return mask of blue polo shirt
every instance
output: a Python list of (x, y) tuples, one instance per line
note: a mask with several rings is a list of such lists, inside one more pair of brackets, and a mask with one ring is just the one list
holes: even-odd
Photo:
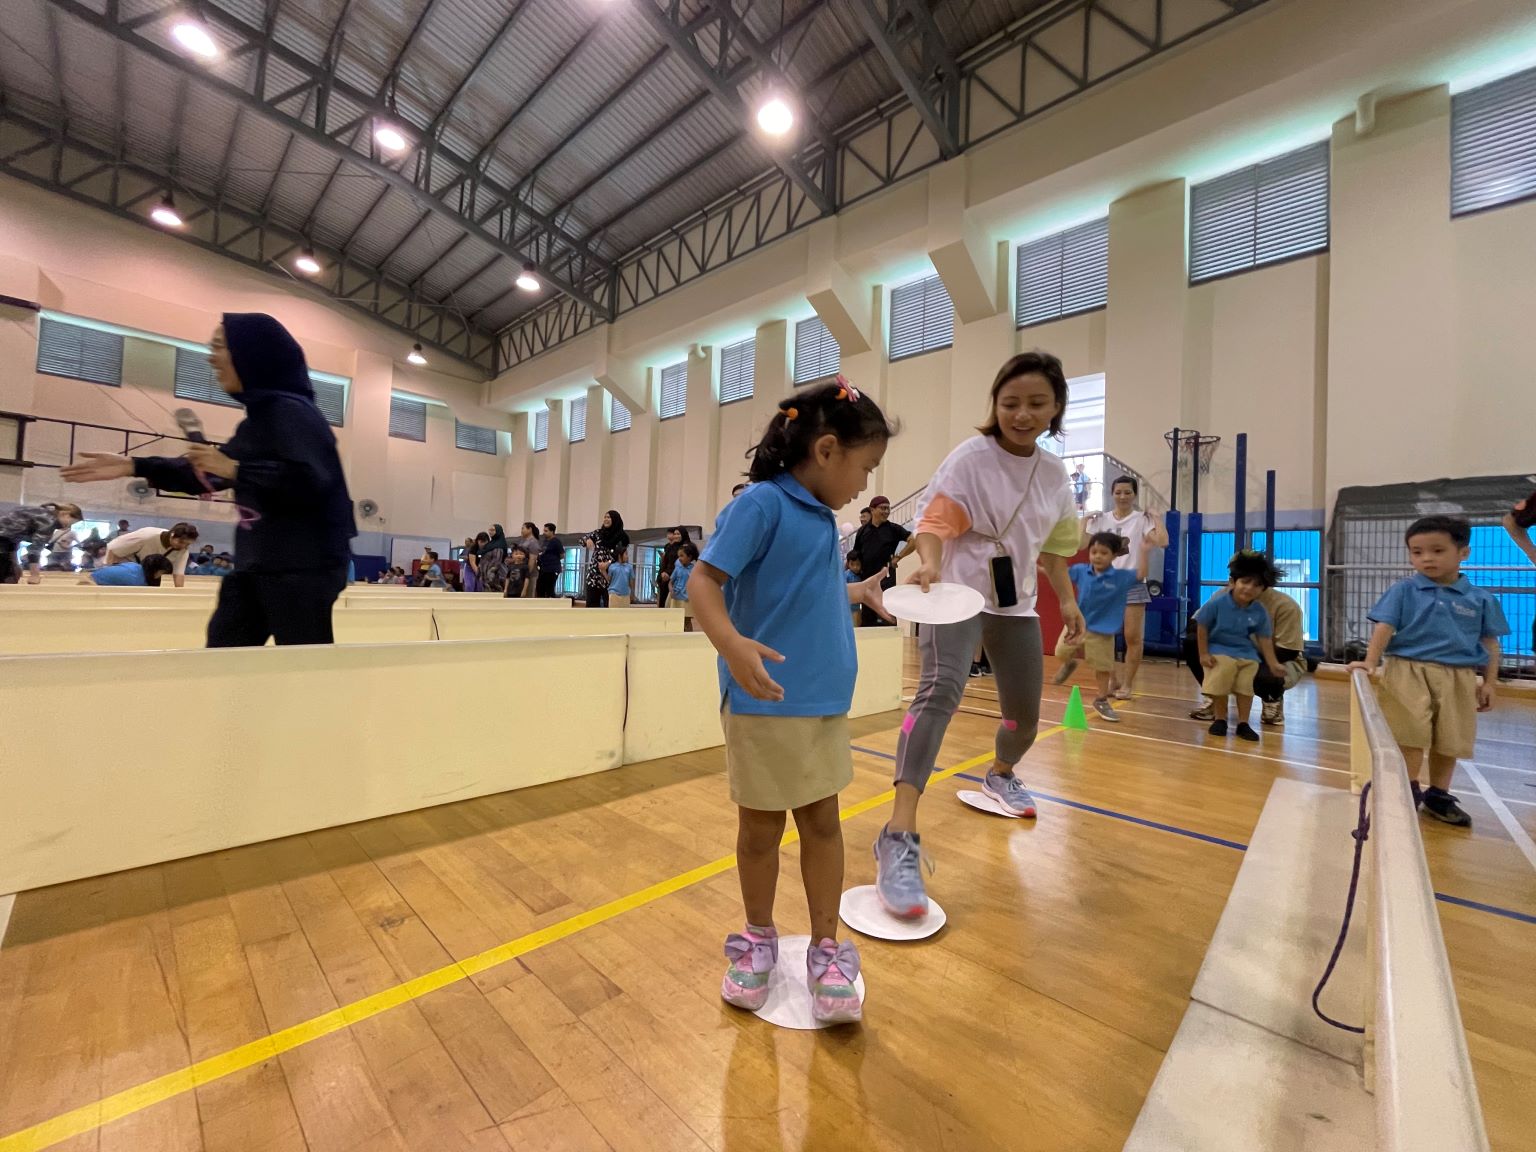
[(141, 564), (129, 561), (97, 569), (91, 573), (90, 579), (98, 586), (147, 586), (147, 581)]
[(1122, 629), (1128, 589), (1140, 582), (1133, 569), (1107, 568), (1103, 573), (1095, 573), (1090, 563), (1078, 563), (1069, 568), (1069, 575), (1077, 591), (1079, 604), (1087, 630), (1094, 633), (1114, 635)]
[(1272, 622), (1261, 601), (1257, 600), (1246, 607), (1239, 606), (1226, 590), (1216, 594), (1198, 610), (1194, 619), (1208, 629), (1208, 652), (1242, 660), (1259, 661), (1261, 658), (1251, 636), (1272, 636)]
[(835, 515), (792, 476), (784, 472), (771, 481), (753, 484), (723, 510), (701, 559), (728, 576), (723, 595), (736, 630), (784, 655), (784, 663), (765, 663), (769, 675), (785, 689), (783, 701), (756, 701), (734, 682), (723, 659), (719, 663), (721, 690), (734, 714), (824, 717), (846, 714), (851, 705), (858, 664)]
[(670, 583), (670, 598), (677, 602), (684, 602), (688, 601), (687, 588), (688, 582), (692, 572), (692, 566), (685, 566), (680, 559), (672, 571)]
[(1439, 585), (1419, 572), (1390, 586), (1367, 615), (1370, 622), (1390, 625), (1395, 632), (1385, 651), (1387, 656), (1459, 667), (1484, 667), (1488, 655), (1481, 643), (1482, 638), (1504, 636), (1511, 631), (1497, 598), (1460, 576), (1452, 585)]
[(633, 567), (629, 563), (611, 562), (608, 569), (609, 589), (612, 594), (626, 596), (631, 595)]

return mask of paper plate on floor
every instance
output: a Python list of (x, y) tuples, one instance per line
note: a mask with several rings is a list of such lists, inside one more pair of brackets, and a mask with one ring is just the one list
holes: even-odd
[(965, 585), (949, 583), (934, 583), (925, 594), (918, 585), (902, 585), (884, 591), (884, 603), (886, 610), (898, 619), (920, 624), (937, 625), (957, 623), (971, 619), (983, 611), (984, 599), (981, 593)]
[[(809, 936), (780, 937), (778, 961), (770, 975), (768, 999), (755, 1015), (780, 1027), (801, 1030), (813, 1030), (837, 1026), (818, 1023), (813, 1017), (812, 1000), (807, 980), (806, 957), (810, 943)], [(855, 978), (855, 986), (862, 1000), (867, 994), (862, 974)]]
[(960, 801), (968, 806), (981, 811), (1011, 819), (1021, 819), (1021, 814), (1011, 811), (985, 792), (972, 790), (957, 791), (956, 796)]
[(891, 915), (880, 902), (874, 885), (867, 885), (849, 889), (842, 895), (840, 912), (842, 920), (851, 928), (865, 936), (890, 941), (906, 941), (924, 939), (937, 933), (947, 921), (947, 915), (939, 904), (930, 898), (928, 914), (920, 918), (904, 920)]

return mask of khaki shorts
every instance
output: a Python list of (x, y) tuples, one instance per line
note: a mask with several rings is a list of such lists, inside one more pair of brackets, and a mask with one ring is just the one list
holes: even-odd
[(737, 806), (764, 811), (789, 811), (841, 793), (853, 779), (848, 716), (808, 717), (733, 715), (727, 702), (720, 715), (725, 736), (727, 776), (732, 800)]
[(1078, 646), (1082, 649), (1088, 664), (1094, 671), (1103, 673), (1112, 672), (1115, 654), (1115, 636), (1108, 634), (1088, 632), (1077, 647), (1067, 645), (1064, 631), (1058, 643), (1055, 654), (1059, 659), (1070, 659), (1075, 658)]
[(610, 593), (609, 602), (610, 607), (621, 607), (630, 606), (632, 601), (631, 595), (625, 594)]
[(1260, 662), (1253, 660), (1242, 660), (1219, 654), (1214, 654), (1216, 666), (1206, 671), (1201, 691), (1206, 695), (1218, 699), (1234, 694), (1241, 696), (1253, 696), (1254, 680)]
[(1382, 711), (1398, 743), (1404, 748), (1427, 749), (1441, 755), (1460, 759), (1473, 757), (1476, 726), (1477, 694), (1477, 672), (1474, 668), (1458, 667), (1399, 658), (1388, 658), (1380, 679), (1378, 697)]

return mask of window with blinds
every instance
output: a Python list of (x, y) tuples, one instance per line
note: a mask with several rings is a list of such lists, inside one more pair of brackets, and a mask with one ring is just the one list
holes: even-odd
[(796, 323), (794, 357), (794, 384), (803, 385), (836, 375), (840, 370), (840, 347), (820, 317), (812, 317)]
[(1325, 141), (1195, 186), (1191, 191), (1190, 218), (1190, 283), (1194, 283), (1321, 251), (1329, 247), (1329, 143)]
[(721, 352), (719, 401), (722, 405), (751, 398), (754, 393), (755, 361), (755, 339), (749, 339), (724, 347)]
[(422, 442), (426, 441), (426, 403), (397, 396), (391, 396), (388, 434), (390, 437)]
[(587, 398), (583, 396), (571, 401), (569, 407), (569, 443), (574, 444), (584, 442), (586, 434)]
[(175, 350), (174, 381), (174, 395), (179, 398), (237, 408), (240, 402), (223, 390), (216, 380), (206, 352), (196, 351), (177, 346)]
[(1106, 217), (1019, 246), (1017, 254), (1016, 285), (1016, 326), (1021, 328), (1106, 307), (1108, 280), (1108, 221)]
[(949, 347), (953, 344), (953, 305), (940, 277), (936, 273), (923, 279), (896, 287), (891, 291), (889, 359), (893, 361), (931, 351)]
[(457, 449), (493, 455), (498, 455), (498, 434), (496, 429), (464, 423), (455, 419), (455, 440)]
[(338, 382), (317, 379), (311, 376), (311, 384), (315, 392), (316, 404), (331, 427), (343, 427), (345, 422), (346, 392), (345, 385)]
[(1453, 96), (1451, 111), (1451, 213), (1453, 217), (1536, 197), (1536, 68)]
[(117, 387), (121, 385), (124, 338), (120, 335), (43, 316), (40, 321), (37, 372)]
[(616, 432), (628, 430), (632, 427), (632, 416), (627, 407), (616, 397), (610, 395), (609, 400), (610, 407), (609, 416), (609, 426), (610, 432)]
[(662, 368), (661, 377), (661, 394), (659, 412), (659, 419), (663, 421), (684, 415), (686, 410), (687, 366), (686, 362)]
[(536, 412), (534, 416), (533, 441), (534, 452), (540, 452), (548, 449), (549, 410), (545, 408)]

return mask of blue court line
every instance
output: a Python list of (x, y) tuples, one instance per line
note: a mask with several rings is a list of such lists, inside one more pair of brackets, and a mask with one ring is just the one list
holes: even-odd
[[(1064, 806), (1113, 818), (1137, 825), (1167, 832), (1245, 852), (1248, 846), (1241, 843), (1138, 817), (1108, 809), (1031, 790), (1036, 798)], [(1435, 896), (1438, 901), (1511, 919), (1519, 922), (1536, 925), (1536, 916), (1503, 907), (1436, 892)], [(958, 773), (955, 778), (969, 780), (979, 784), (984, 783), (983, 779), (969, 773)]]
[(1497, 906), (1436, 892), (1436, 899), (1447, 904), (1484, 912), (1504, 917), (1528, 924), (1536, 925), (1536, 916)]
[(852, 750), (859, 753), (894, 762), (898, 758), (894, 755), (854, 745), (851, 745)]
[[(1044, 793), (1031, 789), (1031, 794), (1038, 798), (1068, 807), (1110, 817), (1141, 826), (1147, 827), (1242, 851), (1246, 849), (1247, 845), (1237, 842), (1122, 813), (1104, 808)], [(956, 777), (984, 784), (983, 778), (960, 772)]]

